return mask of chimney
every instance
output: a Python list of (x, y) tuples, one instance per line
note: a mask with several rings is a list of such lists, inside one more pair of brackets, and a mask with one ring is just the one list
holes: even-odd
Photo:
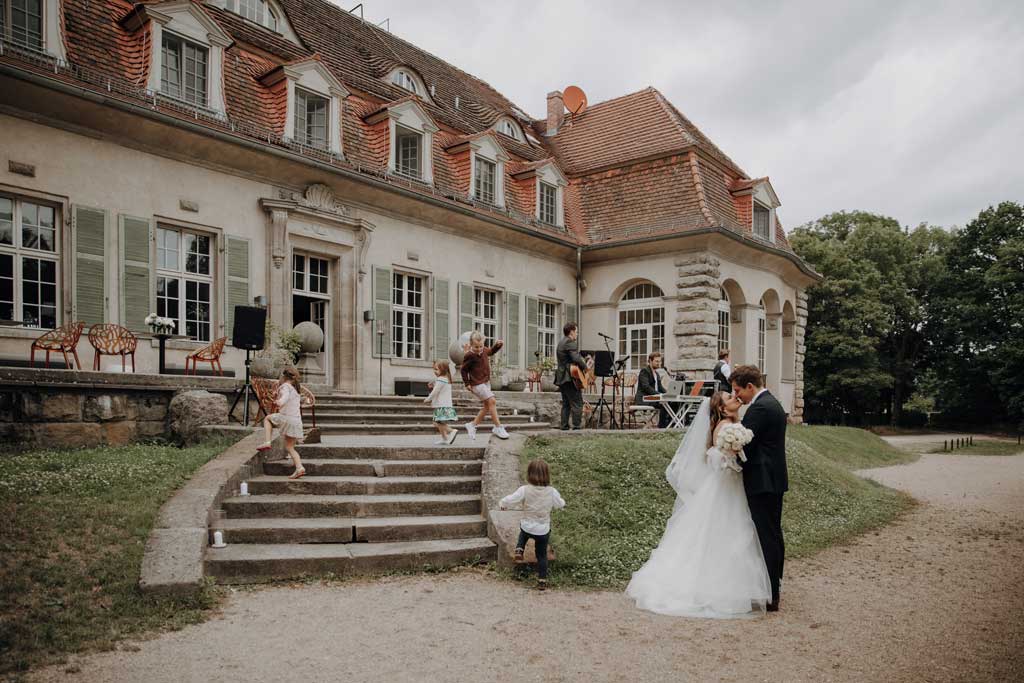
[(556, 134), (564, 121), (565, 115), (565, 108), (562, 91), (554, 91), (547, 94), (547, 122), (545, 136), (552, 136)]

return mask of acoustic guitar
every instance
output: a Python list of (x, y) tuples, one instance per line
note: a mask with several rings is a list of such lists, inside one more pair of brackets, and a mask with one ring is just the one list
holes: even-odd
[(593, 359), (588, 357), (586, 370), (582, 370), (575, 364), (570, 365), (570, 375), (577, 389), (582, 391), (584, 388), (592, 386), (595, 381), (594, 364)]

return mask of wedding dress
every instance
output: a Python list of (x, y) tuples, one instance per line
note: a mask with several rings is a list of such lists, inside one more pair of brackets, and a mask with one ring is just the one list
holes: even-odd
[(717, 447), (707, 448), (710, 420), (709, 402), (705, 400), (666, 472), (666, 477), (678, 494), (675, 508), (660, 543), (649, 559), (633, 576), (626, 590), (639, 608), (666, 615), (717, 618), (732, 618), (760, 614), (771, 597), (770, 582), (761, 548), (750, 513), (740, 473), (726, 467), (727, 458)]

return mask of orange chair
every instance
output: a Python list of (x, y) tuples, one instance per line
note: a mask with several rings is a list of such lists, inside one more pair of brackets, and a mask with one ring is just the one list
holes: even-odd
[(689, 396), (694, 397), (700, 396), (705, 383), (704, 381), (696, 381), (690, 392)]
[(30, 367), (34, 367), (35, 353), (38, 350), (46, 352), (45, 368), (49, 368), (50, 354), (55, 351), (59, 351), (63, 354), (66, 368), (71, 369), (68, 352), (72, 352), (77, 369), (82, 370), (76, 348), (84, 327), (84, 322), (72, 322), (50, 331), (37, 338), (31, 345)]
[(542, 374), (540, 370), (532, 369), (527, 369), (527, 390), (530, 392), (541, 391), (542, 383)]
[(116, 324), (97, 324), (90, 327), (88, 334), (88, 340), (95, 350), (93, 366), (93, 370), (97, 371), (101, 370), (101, 355), (121, 356), (122, 362), (122, 372), (125, 372), (126, 356), (131, 356), (133, 374), (136, 370), (135, 363), (135, 356), (138, 340), (136, 336), (126, 328)]
[[(276, 411), (275, 401), (279, 380), (272, 380), (264, 378), (252, 378), (251, 383), (259, 405), (255, 419), (254, 424), (259, 424), (261, 415), (266, 416)], [(302, 386), (300, 392), (300, 410), (310, 409), (312, 428), (317, 428), (315, 412), (316, 397), (306, 386)]]
[(211, 364), (211, 372), (216, 371), (218, 375), (223, 376), (223, 372), (220, 363), (220, 359), (227, 337), (221, 337), (204, 347), (189, 354), (186, 358), (185, 375), (189, 374), (190, 361), (192, 370), (191, 374), (196, 375), (198, 362), (207, 362)]

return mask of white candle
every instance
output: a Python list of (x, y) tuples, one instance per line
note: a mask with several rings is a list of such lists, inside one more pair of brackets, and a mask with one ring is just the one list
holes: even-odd
[(241, 482), (240, 487), (240, 495), (243, 496), (248, 496), (249, 494), (248, 489), (247, 482)]
[(214, 542), (212, 547), (217, 548), (222, 548), (227, 546), (223, 539), (223, 535), (222, 531), (214, 531)]

